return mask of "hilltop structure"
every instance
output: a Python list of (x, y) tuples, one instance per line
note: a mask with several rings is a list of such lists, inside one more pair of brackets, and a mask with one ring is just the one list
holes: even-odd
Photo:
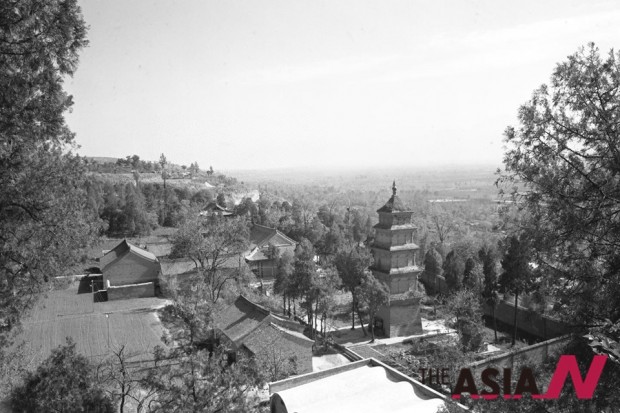
[(423, 333), (419, 305), (420, 298), (412, 297), (410, 291), (416, 292), (417, 288), (417, 279), (421, 270), (416, 261), (417, 252), (419, 248), (414, 242), (416, 227), (411, 222), (413, 211), (408, 210), (397, 195), (397, 188), (394, 181), (392, 188), (392, 195), (385, 205), (378, 209), (379, 223), (375, 225), (375, 238), (371, 248), (374, 258), (374, 265), (370, 268), (374, 276), (386, 285), (390, 294), (388, 304), (381, 307), (377, 313), (376, 327), (383, 328), (384, 334), (388, 337), (405, 336)]

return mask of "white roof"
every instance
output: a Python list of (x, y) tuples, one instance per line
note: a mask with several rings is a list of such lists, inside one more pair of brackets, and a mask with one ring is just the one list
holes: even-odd
[(435, 413), (444, 403), (443, 399), (429, 397), (422, 394), (414, 388), (413, 384), (407, 381), (395, 381), (384, 367), (365, 365), (360, 367), (322, 378), (288, 389), (276, 392), (284, 403), (289, 413), (360, 413), (364, 412), (417, 413)]

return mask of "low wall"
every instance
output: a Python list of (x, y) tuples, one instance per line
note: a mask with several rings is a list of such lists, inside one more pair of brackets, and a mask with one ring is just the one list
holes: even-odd
[(572, 335), (566, 335), (539, 343), (495, 356), (473, 363), (468, 366), (471, 369), (474, 376), (479, 376), (481, 371), (488, 367), (505, 368), (513, 368), (516, 360), (526, 358), (534, 365), (538, 365), (544, 362), (555, 352), (565, 347), (572, 339)]
[[(561, 336), (568, 333), (571, 329), (568, 325), (562, 322), (540, 314), (532, 310), (519, 306), (517, 308), (517, 325), (518, 329), (524, 332), (538, 337), (544, 340)], [(501, 301), (496, 305), (495, 312), (495, 316), (498, 321), (508, 325), (513, 326), (514, 318), (514, 303), (510, 303), (505, 301)], [(492, 307), (489, 305), (483, 305), (483, 311), (485, 316), (492, 317), (493, 315)]]
[[(517, 313), (517, 327), (521, 331), (544, 340), (561, 336), (570, 332), (570, 326), (562, 322), (528, 309), (524, 307), (518, 306)], [(510, 326), (514, 326), (514, 304), (506, 301), (500, 301), (495, 308), (495, 318), (500, 322)], [(444, 277), (440, 276), (434, 277), (426, 275), (424, 272), (420, 275), (420, 280), (425, 286), (428, 293), (447, 293), (447, 285)], [(489, 305), (483, 305), (484, 316), (493, 317), (493, 308)]]
[(150, 282), (146, 283), (120, 286), (109, 286), (107, 289), (107, 297), (109, 301), (133, 298), (155, 297), (155, 282)]

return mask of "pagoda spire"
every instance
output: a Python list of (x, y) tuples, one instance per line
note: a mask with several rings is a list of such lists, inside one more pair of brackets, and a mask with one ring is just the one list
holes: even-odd
[(397, 189), (395, 182), (395, 181), (394, 179), (392, 188), (393, 196), (395, 196), (396, 195)]

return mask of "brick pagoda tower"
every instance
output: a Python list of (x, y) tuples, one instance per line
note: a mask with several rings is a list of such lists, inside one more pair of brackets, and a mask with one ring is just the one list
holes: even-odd
[(416, 258), (419, 247), (413, 242), (417, 228), (411, 222), (412, 211), (407, 210), (398, 196), (395, 181), (392, 187), (392, 196), (383, 207), (378, 210), (379, 218), (379, 223), (375, 225), (375, 237), (372, 249), (374, 264), (371, 268), (373, 275), (387, 286), (390, 294), (389, 303), (378, 310), (377, 317), (382, 324), (386, 336), (391, 337), (414, 335), (423, 333), (419, 308), (419, 298), (407, 297), (409, 290), (417, 291), (417, 277), (421, 270), (416, 263)]

